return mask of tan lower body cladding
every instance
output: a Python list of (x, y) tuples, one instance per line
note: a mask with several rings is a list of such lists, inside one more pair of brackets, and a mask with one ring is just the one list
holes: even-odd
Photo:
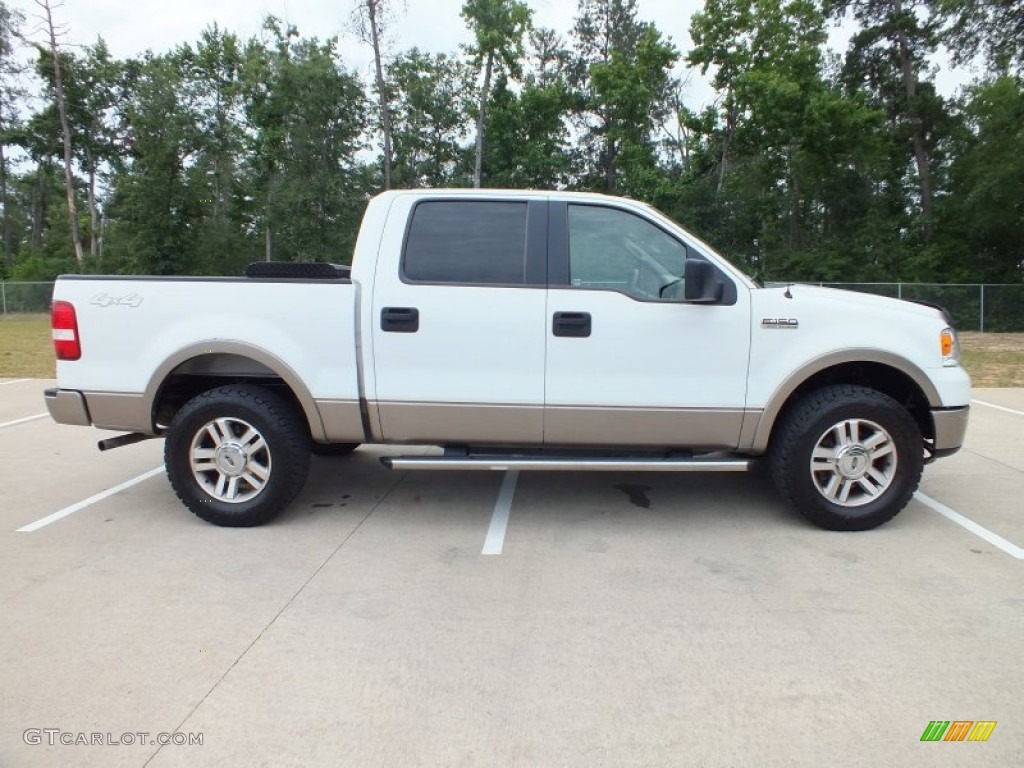
[[(365, 437), (359, 404), (352, 400), (319, 400), (314, 402), (327, 440), (333, 442), (453, 443), (487, 445), (610, 447), (676, 447), (703, 450), (734, 450), (761, 413), (745, 412), (739, 409), (636, 408), (584, 406), (552, 406), (377, 402), (368, 403), (368, 419), (372, 435)], [(85, 392), (89, 415), (94, 426), (106, 429), (151, 433), (153, 428), (146, 398), (141, 394)]]
[(735, 449), (739, 441), (745, 412), (739, 409), (617, 408), (582, 406), (552, 406), (416, 403), (380, 402), (368, 404), (372, 428), (381, 430), (375, 437), (389, 442), (460, 443), (491, 445), (546, 445), (603, 447), (618, 446), (645, 447), (683, 447), (699, 449)]
[(552, 406), (544, 410), (544, 443), (552, 445), (662, 447), (679, 447), (714, 450), (718, 449), (731, 450), (737, 446), (745, 412), (740, 409), (696, 408), (625, 408)]

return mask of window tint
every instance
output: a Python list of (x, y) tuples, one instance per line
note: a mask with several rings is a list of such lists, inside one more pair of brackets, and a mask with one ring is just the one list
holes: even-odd
[(643, 218), (622, 210), (590, 205), (570, 205), (568, 210), (570, 278), (571, 285), (580, 287), (616, 289), (642, 298), (681, 298), (681, 280), (687, 255), (686, 246)]
[(521, 284), (525, 282), (527, 206), (524, 202), (428, 201), (419, 203), (415, 208), (406, 243), (403, 264), (403, 274), (408, 280), (449, 283)]

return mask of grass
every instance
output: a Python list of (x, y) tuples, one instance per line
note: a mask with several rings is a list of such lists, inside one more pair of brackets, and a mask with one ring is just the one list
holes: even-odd
[(1024, 387), (1024, 333), (989, 333), (965, 332), (960, 334), (962, 364), (970, 373), (974, 387)]
[(19, 378), (55, 378), (55, 361), (51, 337), (50, 318), (48, 314), (11, 314), (0, 316), (0, 377)]
[[(49, 316), (45, 314), (0, 315), (0, 377), (21, 378), (25, 377), (52, 378), (56, 375), (51, 338)], [(966, 332), (961, 334), (962, 362), (970, 374), (975, 387), (1024, 387), (1024, 333), (988, 333)]]

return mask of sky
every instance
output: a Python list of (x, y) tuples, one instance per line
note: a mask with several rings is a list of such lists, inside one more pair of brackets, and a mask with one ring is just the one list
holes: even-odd
[[(65, 30), (64, 45), (92, 44), (101, 35), (116, 58), (138, 55), (148, 49), (160, 53), (184, 42), (195, 42), (204, 28), (214, 22), (244, 39), (258, 32), (263, 18), (270, 13), (298, 27), (301, 35), (322, 38), (341, 36), (340, 53), (347, 67), (369, 77), (371, 53), (369, 46), (360, 42), (351, 32), (350, 16), (356, 0), (99, 0), (55, 0), (54, 18)], [(433, 52), (453, 52), (470, 38), (460, 14), (461, 0), (395, 0), (396, 18), (388, 35), (389, 48), (395, 52), (415, 46)], [(690, 45), (688, 31), (691, 15), (703, 6), (703, 0), (638, 0), (639, 19), (654, 22), (663, 35), (670, 37), (684, 56)], [(576, 0), (526, 0), (534, 13), (534, 25), (551, 27), (564, 34), (571, 29), (577, 6)], [(685, 94), (692, 109), (711, 102), (714, 95), (707, 79), (692, 71)], [(970, 77), (968, 72), (950, 69), (939, 57), (936, 81), (940, 92), (949, 96)], [(27, 16), (26, 32), (30, 39), (42, 39), (37, 16), (39, 10), (31, 0), (9, 0), (9, 5), (20, 10)], [(844, 49), (848, 30), (836, 29), (829, 40), (833, 48)]]
[[(55, 18), (67, 27), (66, 42), (74, 44), (88, 44), (102, 34), (115, 56), (130, 56), (148, 49), (161, 52), (183, 41), (195, 41), (203, 28), (214, 21), (244, 38), (256, 33), (263, 18), (269, 13), (297, 26), (302, 35), (324, 38), (339, 35), (343, 38), (342, 55), (349, 65), (361, 68), (369, 62), (370, 50), (351, 34), (349, 19), (356, 0), (173, 0), (158, 2), (151, 0), (63, 0), (62, 6), (55, 9)], [(460, 14), (463, 0), (406, 0), (393, 0), (392, 5), (396, 10), (390, 42), (395, 51), (415, 46), (434, 52), (456, 50), (459, 44), (469, 42), (469, 36)], [(638, 0), (640, 19), (652, 21), (682, 49), (689, 46), (688, 30), (690, 15), (704, 4), (702, 0)], [(534, 13), (534, 23), (566, 32), (571, 28), (576, 9), (576, 0), (527, 0)], [(29, 16), (39, 12), (32, 0), (13, 0), (10, 4)]]

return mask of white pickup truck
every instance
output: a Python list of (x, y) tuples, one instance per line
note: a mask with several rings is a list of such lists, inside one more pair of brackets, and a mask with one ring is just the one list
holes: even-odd
[(382, 458), (391, 469), (476, 470), (745, 471), (763, 455), (782, 496), (815, 524), (834, 530), (863, 530), (886, 522), (905, 506), (917, 486), (925, 463), (958, 450), (966, 430), (970, 389), (950, 317), (933, 306), (802, 285), (762, 288), (698, 239), (652, 208), (635, 201), (590, 194), (487, 190), (389, 191), (369, 201), (351, 265), (264, 263), (239, 278), (62, 276), (55, 285), (52, 315), (59, 387), (44, 394), (56, 422), (130, 432), (101, 442), (102, 449), (163, 435), (167, 473), (177, 495), (198, 517), (220, 526), (264, 524), (296, 497), (305, 482), (312, 453), (342, 453), (368, 443), (439, 445), (443, 453)]

